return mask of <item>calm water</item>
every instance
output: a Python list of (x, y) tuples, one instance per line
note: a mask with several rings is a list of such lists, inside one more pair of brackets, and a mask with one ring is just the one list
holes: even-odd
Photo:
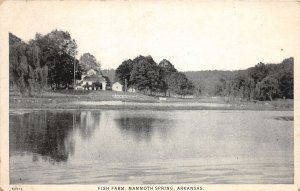
[(294, 183), (294, 162), (293, 149), (294, 145), (293, 112), (283, 111), (197, 111), (133, 111), (129, 110), (59, 111), (54, 110), (29, 112), (16, 110), (10, 112), (10, 183), (17, 184), (121, 184), (200, 183)]

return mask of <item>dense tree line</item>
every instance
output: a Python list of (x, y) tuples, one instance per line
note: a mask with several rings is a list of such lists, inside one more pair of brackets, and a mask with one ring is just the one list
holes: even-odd
[[(112, 70), (106, 70), (105, 73), (108, 77), (104, 76), (108, 82), (117, 80), (128, 87), (133, 87), (144, 93), (170, 95), (171, 93), (181, 95), (188, 95), (193, 94), (198, 95), (223, 96), (245, 100), (272, 100), (275, 98), (286, 98), (293, 99), (294, 95), (294, 62), (293, 58), (288, 58), (284, 60), (279, 64), (268, 64), (260, 63), (253, 67), (245, 70), (233, 71), (210, 71), (188, 72), (179, 72), (170, 61), (164, 59), (157, 64), (151, 56), (137, 56), (136, 58), (123, 61), (116, 71)], [(100, 64), (92, 54), (86, 53), (81, 56), (80, 60), (74, 59), (77, 52), (77, 45), (75, 41), (68, 32), (64, 31), (54, 30), (45, 35), (36, 34), (35, 38), (26, 43), (16, 36), (9, 32), (9, 75), (10, 85), (17, 87), (22, 95), (33, 96), (41, 94), (46, 86), (49, 85), (53, 88), (66, 88), (73, 84), (74, 76), (74, 63), (75, 65), (75, 79), (81, 79), (81, 74), (92, 68), (97, 70), (103, 74), (100, 69)]]
[(230, 76), (224, 76), (220, 78), (216, 86), (215, 91), (216, 95), (219, 95), (234, 98), (239, 98), (243, 100), (272, 100), (275, 98), (285, 98), (294, 99), (294, 58), (287, 58), (279, 64), (268, 64), (260, 63), (253, 67), (246, 70), (238, 71), (234, 75)]
[(115, 79), (119, 81), (122, 84), (129, 87), (135, 87), (140, 91), (151, 95), (155, 92), (156, 93), (163, 93), (166, 95), (171, 92), (175, 93), (179, 95), (187, 95), (192, 94), (194, 87), (191, 81), (188, 80), (186, 76), (182, 73), (178, 72), (175, 68), (171, 63), (171, 62), (165, 59), (158, 64), (155, 62), (151, 56), (142, 56), (140, 55), (132, 60), (130, 59), (123, 61), (121, 65), (116, 69), (115, 75)]
[(68, 32), (55, 30), (45, 35), (36, 34), (35, 38), (26, 43), (11, 33), (9, 35), (9, 61), (10, 85), (14, 85), (19, 89), (21, 94), (30, 96), (39, 95), (47, 84), (54, 86), (53, 88), (66, 87), (73, 83), (74, 73), (74, 62), (76, 67), (76, 79), (81, 79), (81, 69), (78, 60), (74, 59), (77, 52), (77, 45), (74, 39), (73, 40)]

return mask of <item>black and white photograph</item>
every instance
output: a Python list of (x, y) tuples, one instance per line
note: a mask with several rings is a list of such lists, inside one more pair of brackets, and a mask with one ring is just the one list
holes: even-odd
[(3, 1), (0, 7), (1, 52), (1, 190), (23, 191), (32, 190), (98, 190), (104, 191), (122, 190), (137, 191), (222, 190), (222, 186), (230, 190), (300, 190), (298, 159), (299, 150), (299, 129), (297, 118), (297, 64), (300, 53), (300, 1), (198, 1), (194, 0), (156, 1), (117, 1)]

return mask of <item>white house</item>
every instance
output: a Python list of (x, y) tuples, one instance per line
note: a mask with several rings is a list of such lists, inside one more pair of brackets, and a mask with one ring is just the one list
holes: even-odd
[(100, 89), (101, 90), (106, 90), (106, 86), (107, 82), (106, 82), (105, 78), (100, 75), (90, 75), (92, 76), (88, 76), (84, 77), (81, 83), (81, 86), (85, 88), (83, 89), (91, 89), (89, 88), (96, 90)]
[(100, 73), (93, 69), (91, 69), (86, 72), (86, 73), (82, 75), (82, 79), (78, 81), (77, 82), (78, 86), (75, 87), (75, 89), (96, 90), (106, 90), (106, 86), (107, 82), (106, 80)]
[(76, 80), (76, 83), (81, 84), (81, 83), (86, 76), (91, 76), (96, 75), (99, 73), (97, 71), (93, 69), (89, 69), (87, 72), (83, 72), (81, 76), (82, 79), (80, 80)]
[(123, 91), (123, 85), (118, 82), (115, 82), (112, 86), (112, 90), (115, 91)]

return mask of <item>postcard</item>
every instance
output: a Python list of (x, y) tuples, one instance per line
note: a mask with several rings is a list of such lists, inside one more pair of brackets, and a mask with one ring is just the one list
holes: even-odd
[(1, 108), (0, 112), (1, 130), (1, 190), (8, 191), (52, 190), (141, 191), (199, 191), (228, 190), (299, 190), (299, 98), (299, 66), (300, 44), (300, 1), (197, 1), (193, 0), (157, 1), (117, 1), (4, 1), (0, 3), (1, 81)]

